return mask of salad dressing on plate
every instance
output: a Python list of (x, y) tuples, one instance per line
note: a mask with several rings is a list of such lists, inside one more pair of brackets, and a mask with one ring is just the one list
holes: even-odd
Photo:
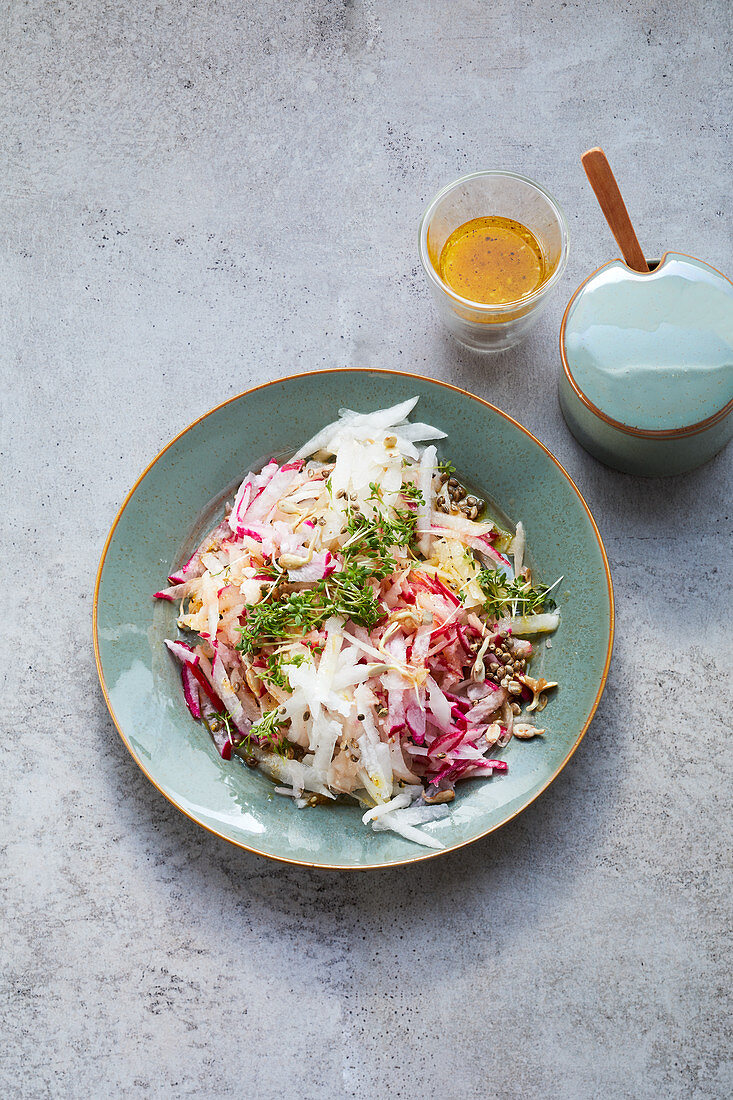
[(526, 226), (516, 220), (494, 215), (471, 219), (459, 226), (447, 239), (441, 250), (438, 267), (439, 275), (448, 286), (462, 297), (474, 302), (491, 305), (501, 305), (514, 302), (535, 291), (549, 276), (552, 270), (536, 237)]

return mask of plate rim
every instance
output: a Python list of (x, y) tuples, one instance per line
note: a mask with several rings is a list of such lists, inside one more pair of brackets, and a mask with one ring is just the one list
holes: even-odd
[[(102, 693), (110, 716), (124, 745), (135, 763), (153, 786), (178, 810), (198, 826), (235, 847), (261, 857), (294, 866), (327, 871), (368, 871), (389, 869), (426, 861), (457, 851), (482, 839), (506, 825), (536, 801), (560, 774), (573, 757), (593, 720), (605, 688), (613, 649), (615, 626), (615, 607), (613, 585), (607, 553), (596, 521), (582, 493), (566, 469), (545, 445), (531, 432), (511, 416), (488, 401), (454, 384), (414, 372), (400, 371), (388, 368), (351, 366), (326, 368), (289, 374), (249, 388), (210, 408), (173, 436), (145, 467), (124, 497), (105, 540), (96, 574), (92, 610), (92, 632), (96, 668)], [(477, 402), (507, 420), (533, 441), (555, 464), (575, 492), (588, 517), (600, 550), (607, 582), (609, 602), (609, 632), (606, 656), (599, 686), (588, 717), (566, 757), (536, 793), (523, 805), (509, 816), (475, 836), (439, 850), (425, 850), (400, 860), (377, 863), (346, 865), (308, 861), (261, 851), (231, 837), (200, 821), (158, 783), (135, 753), (115, 714), (105, 681), (98, 636), (98, 602), (100, 586), (108, 551), (116, 529), (137, 488), (164, 454), (188, 432), (207, 418), (233, 402), (274, 385), (302, 378), (347, 373), (379, 374), (425, 382), (451, 390)]]

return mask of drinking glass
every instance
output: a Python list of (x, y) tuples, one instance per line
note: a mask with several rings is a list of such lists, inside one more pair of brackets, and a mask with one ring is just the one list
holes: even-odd
[[(558, 203), (543, 187), (527, 178), (508, 171), (486, 170), (461, 177), (440, 191), (430, 203), (422, 217), (419, 229), (419, 253), (440, 317), (451, 334), (464, 346), (480, 352), (495, 352), (511, 347), (523, 340), (546, 306), (550, 295), (562, 276), (568, 258), (568, 229), (566, 219)], [(496, 305), (476, 303), (462, 297), (441, 278), (438, 271), (441, 252), (446, 240), (455, 229), (474, 218), (497, 216), (518, 221), (532, 232), (542, 248), (549, 277), (532, 292), (513, 302)]]

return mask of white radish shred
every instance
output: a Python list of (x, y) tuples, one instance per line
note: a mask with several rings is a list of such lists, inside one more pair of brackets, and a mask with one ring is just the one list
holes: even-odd
[(512, 554), (514, 561), (514, 572), (515, 576), (519, 576), (523, 570), (524, 564), (524, 556), (526, 543), (523, 524), (519, 521), (516, 526), (516, 530), (512, 544)]
[(432, 485), (436, 467), (437, 455), (435, 446), (427, 446), (420, 461), (418, 485), (422, 498), (422, 502), (418, 504), (416, 523), (417, 529), (423, 532), (418, 537), (418, 548), (425, 559), (430, 558), (431, 536), (428, 518), (432, 514), (433, 498)]
[(409, 789), (401, 792), (389, 801), (385, 803), (380, 804), (369, 810), (362, 816), (362, 822), (366, 824), (380, 817), (384, 817), (394, 810), (409, 807), (413, 799), (413, 795)]
[(501, 620), (499, 624), (499, 629), (510, 629), (513, 634), (521, 636), (528, 635), (534, 635), (554, 632), (559, 625), (560, 617), (558, 611), (549, 613), (526, 616), (519, 616)]
[(372, 823), (372, 827), (375, 832), (386, 831), (392, 831), (411, 841), (420, 845), (438, 850), (442, 850), (446, 847), (441, 841), (407, 823), (403, 823), (398, 817), (396, 812), (376, 820)]

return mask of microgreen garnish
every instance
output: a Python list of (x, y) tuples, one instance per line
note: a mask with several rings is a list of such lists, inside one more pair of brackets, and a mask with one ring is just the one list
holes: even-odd
[(487, 614), (497, 620), (507, 615), (514, 617), (521, 615), (530, 615), (552, 610), (557, 604), (548, 594), (561, 582), (561, 577), (551, 586), (540, 584), (533, 587), (530, 581), (522, 577), (511, 580), (499, 570), (484, 569), (479, 574), (477, 579), (486, 596), (484, 607)]
[(277, 602), (268, 602), (267, 598), (261, 603), (247, 606), (247, 624), (241, 628), (241, 637), (237, 647), (243, 653), (253, 653), (266, 645), (277, 644), (288, 638), (296, 638), (320, 626), (329, 616), (323, 597), (323, 586), (325, 582), (321, 581), (313, 588), (291, 593)]
[(281, 728), (286, 721), (279, 707), (268, 712), (256, 723), (252, 726), (248, 739), (256, 739), (260, 746), (280, 755), (285, 755), (289, 744)]
[(240, 736), (237, 730), (233, 726), (231, 718), (227, 712), (220, 712), (209, 721), (218, 723), (216, 730), (224, 728), (227, 734), (228, 739), (233, 743)]
[(305, 654), (301, 653), (290, 654), (274, 652), (267, 656), (267, 669), (260, 672), (261, 680), (283, 688), (288, 688), (287, 675), (283, 666), (290, 665), (300, 666), (306, 659)]
[(418, 486), (409, 482), (403, 485), (400, 491), (401, 495), (408, 500), (420, 504), (424, 504), (425, 503), (423, 495)]
[(350, 537), (341, 549), (345, 554), (351, 556), (355, 553), (381, 560), (394, 567), (395, 563), (390, 554), (390, 548), (407, 546), (413, 537), (416, 520), (414, 514), (407, 509), (395, 509), (393, 520), (379, 510), (375, 510), (375, 515), (370, 519), (360, 512), (350, 511), (347, 522), (347, 530)]
[(369, 629), (373, 628), (385, 613), (369, 580), (376, 576), (386, 576), (391, 571), (382, 564), (383, 572), (376, 573), (371, 564), (348, 561), (342, 570), (306, 589), (292, 593), (277, 602), (265, 602), (247, 607), (247, 623), (241, 630), (241, 638), (237, 648), (244, 653), (253, 653), (265, 646), (299, 638), (313, 630), (319, 629), (331, 616), (342, 615)]

